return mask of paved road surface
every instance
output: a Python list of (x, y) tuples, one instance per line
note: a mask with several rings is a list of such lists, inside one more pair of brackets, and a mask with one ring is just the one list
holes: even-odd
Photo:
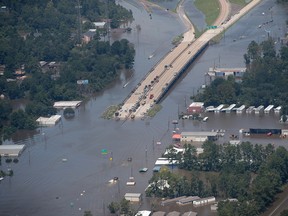
[(120, 119), (133, 118), (140, 118), (144, 117), (149, 109), (154, 106), (155, 102), (161, 98), (163, 93), (173, 80), (177, 78), (182, 69), (209, 41), (214, 37), (222, 32), (237, 21), (239, 19), (262, 0), (254, 0), (244, 7), (240, 12), (233, 16), (229, 17), (230, 9), (230, 4), (225, 0), (219, 0), (220, 4), (220, 14), (214, 24), (218, 28), (208, 30), (204, 33), (196, 40), (194, 38), (194, 29), (188, 18), (186, 16), (181, 3), (177, 11), (182, 20), (189, 29), (184, 35), (184, 38), (181, 43), (172, 50), (160, 61), (155, 65), (131, 93), (124, 103), (119, 112)]

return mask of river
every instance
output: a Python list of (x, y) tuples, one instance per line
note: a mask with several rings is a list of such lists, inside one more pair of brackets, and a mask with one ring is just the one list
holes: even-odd
[[(178, 108), (183, 111), (186, 105), (190, 103), (189, 97), (205, 82), (204, 75), (211, 66), (215, 65), (223, 67), (244, 67), (243, 56), (251, 39), (260, 42), (267, 38), (267, 30), (273, 38), (282, 37), (287, 30), (285, 23), (288, 10), (269, 0), (265, 0), (260, 4), (227, 31), (220, 43), (210, 46), (189, 69), (171, 90), (162, 103), (163, 108), (154, 118), (141, 121), (128, 121), (124, 123), (122, 121), (104, 120), (100, 116), (109, 105), (121, 103), (130, 92), (157, 61), (174, 46), (171, 43), (172, 39), (184, 31), (184, 26), (180, 24), (177, 16), (161, 10), (153, 10), (152, 19), (145, 10), (134, 2), (129, 3), (122, 1), (118, 3), (132, 10), (135, 20), (131, 25), (132, 31), (128, 33), (123, 33), (120, 37), (126, 38), (134, 44), (136, 52), (134, 72), (124, 74), (106, 90), (98, 94), (78, 108), (75, 118), (71, 120), (63, 119), (56, 127), (48, 128), (43, 128), (34, 133), (19, 133), (6, 143), (26, 144), (26, 148), (16, 164), (7, 164), (2, 158), (2, 170), (13, 169), (14, 177), (6, 177), (0, 184), (0, 216), (22, 215), (20, 216), (83, 215), (84, 210), (90, 210), (94, 216), (108, 215), (107, 205), (112, 201), (118, 201), (126, 192), (136, 192), (143, 193), (152, 175), (152, 169), (156, 160), (171, 142), (171, 135), (174, 128), (171, 121), (177, 118)], [(177, 126), (180, 131), (194, 131), (218, 129), (226, 130), (227, 137), (220, 141), (225, 141), (230, 134), (238, 133), (239, 129), (253, 127), (286, 128), (278, 122), (280, 116), (270, 115), (265, 116), (226, 114), (222, 113), (218, 115), (209, 114), (209, 120), (205, 123), (201, 123), (190, 120), (180, 120)], [(242, 139), (263, 144), (272, 143), (276, 145), (285, 145), (286, 139), (265, 138), (248, 138)], [(273, 23), (265, 29), (257, 28), (259, 24), (271, 19), (271, 13), (273, 17)], [(136, 179), (136, 187), (126, 187), (126, 182), (131, 175)], [(210, 215), (210, 209), (194, 209), (201, 215)], [(111, 184), (107, 182), (115, 176), (119, 178), (118, 184)], [(149, 168), (148, 173), (141, 174), (137, 171), (145, 166)], [(108, 150), (108, 155), (100, 154), (103, 149)], [(136, 30), (136, 25), (142, 26), (140, 31)], [(127, 157), (132, 157), (132, 162), (127, 161)], [(148, 207), (144, 199), (143, 208)], [(150, 54), (154, 54), (153, 58), (147, 59)], [(156, 146), (155, 142), (162, 142)], [(61, 159), (68, 159), (64, 163)]]

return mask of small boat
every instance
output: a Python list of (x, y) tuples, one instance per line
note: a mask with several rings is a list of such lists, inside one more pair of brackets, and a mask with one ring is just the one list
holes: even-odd
[(116, 183), (117, 182), (119, 178), (117, 177), (115, 177), (107, 182), (111, 183), (110, 184)]
[(142, 168), (138, 171), (141, 173), (147, 172), (148, 170), (149, 169), (145, 167), (143, 168)]
[(202, 121), (205, 122), (208, 120), (208, 117), (204, 117)]
[(150, 60), (154, 55), (155, 54), (151, 54), (148, 58)]

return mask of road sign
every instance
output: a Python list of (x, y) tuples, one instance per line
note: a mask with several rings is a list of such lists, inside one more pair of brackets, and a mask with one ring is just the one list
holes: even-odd
[(216, 26), (207, 26), (207, 29), (216, 29), (218, 27)]

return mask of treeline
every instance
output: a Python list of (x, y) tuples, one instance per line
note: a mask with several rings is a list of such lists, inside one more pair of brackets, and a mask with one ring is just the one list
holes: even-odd
[[(219, 203), (218, 210), (220, 216), (235, 215), (258, 215), (266, 210), (266, 208), (275, 200), (275, 195), (281, 191), (281, 187), (288, 181), (288, 152), (283, 146), (276, 149), (270, 144), (265, 147), (257, 144), (253, 145), (248, 142), (244, 142), (237, 146), (229, 144), (218, 145), (212, 142), (207, 142), (203, 144), (204, 152), (197, 156), (195, 147), (189, 145), (185, 145), (183, 154), (175, 152), (172, 147), (168, 149), (168, 154), (164, 157), (168, 157), (171, 161), (176, 159), (180, 162), (178, 168), (191, 171), (191, 175), (180, 176), (171, 172), (167, 169), (161, 170), (159, 174), (154, 174), (152, 178), (149, 182), (151, 185), (146, 191), (147, 196), (167, 197), (184, 196), (198, 196), (203, 197), (210, 196), (214, 196), (219, 199), (236, 198), (239, 202), (234, 202), (224, 201)], [(166, 181), (170, 187), (165, 187)]]
[[(92, 27), (92, 22), (99, 21), (103, 19), (107, 20), (107, 15), (113, 28), (119, 27), (121, 23), (132, 19), (132, 12), (116, 4), (114, 0), (109, 0), (104, 2), (96, 0), (81, 0), (77, 1), (63, 0), (26, 0), (18, 1), (2, 0), (0, 6), (7, 6), (0, 9), (0, 65), (4, 72), (0, 77), (0, 95), (5, 96), (0, 101), (1, 112), (0, 117), (0, 136), (5, 139), (18, 129), (36, 129), (35, 119), (40, 116), (49, 116), (56, 113), (52, 103), (57, 100), (65, 100), (82, 99), (87, 94), (102, 90), (109, 83), (119, 77), (119, 68), (133, 68), (135, 52), (134, 47), (126, 40), (116, 41), (111, 44), (98, 34), (87, 44), (79, 44), (79, 11), (81, 15), (81, 20), (86, 22), (82, 25), (82, 32)], [(26, 98), (29, 102), (25, 109), (12, 111), (11, 100)], [(58, 65), (56, 70), (49, 68), (44, 71), (39, 65), (40, 61), (50, 62), (55, 61)], [(26, 78), (18, 80), (14, 70), (24, 67)], [(89, 84), (84, 87), (77, 85), (77, 80), (88, 80)], [(100, 33), (105, 36), (108, 32)]]
[(288, 46), (283, 46), (277, 54), (274, 41), (270, 38), (270, 39), (259, 44), (254, 41), (251, 42), (248, 47), (247, 52), (244, 56), (246, 64), (247, 70), (243, 78), (241, 83), (236, 83), (232, 76), (226, 80), (219, 78), (215, 79), (203, 92), (193, 98), (195, 100), (199, 100), (204, 102), (206, 106), (213, 105), (215, 106), (221, 104), (230, 104), (235, 103), (239, 105), (253, 106), (257, 106), (261, 105), (268, 106), (269, 104), (280, 105), (284, 108), (282, 111), (287, 113), (288, 101), (287, 103), (288, 91), (287, 83), (288, 81), (288, 74), (287, 70), (288, 66)]

